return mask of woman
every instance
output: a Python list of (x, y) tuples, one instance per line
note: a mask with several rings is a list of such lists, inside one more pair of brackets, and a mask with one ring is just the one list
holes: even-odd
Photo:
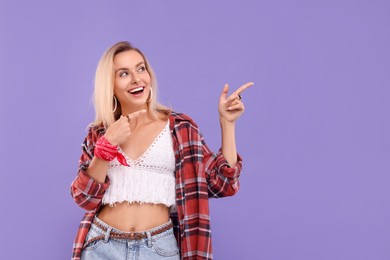
[(222, 147), (217, 154), (211, 152), (205, 143), (196, 123), (188, 116), (170, 110), (157, 102), (157, 86), (155, 76), (144, 54), (127, 42), (119, 42), (107, 50), (99, 62), (95, 79), (95, 103), (96, 119), (90, 126), (82, 147), (79, 171), (71, 186), (71, 193), (77, 204), (87, 210), (79, 228), (73, 249), (73, 259), (212, 259), (208, 198), (230, 196), (236, 193), (239, 187), (238, 179), (241, 171), (242, 162), (236, 151), (235, 138), (235, 122), (243, 112), (244, 108), (240, 94), (254, 83), (247, 83), (228, 96), (228, 85), (224, 86), (219, 102), (219, 111), (222, 134)]

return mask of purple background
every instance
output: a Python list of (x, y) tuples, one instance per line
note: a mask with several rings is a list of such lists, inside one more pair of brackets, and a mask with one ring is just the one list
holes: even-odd
[(198, 122), (210, 147), (217, 151), (220, 144), (217, 104), (220, 92), (226, 81), (235, 89), (249, 80), (256, 84), (242, 95), (247, 109), (237, 125), (238, 148), (245, 161), (240, 191), (235, 197), (211, 201), (214, 259), (314, 260), (390, 260), (390, 139), (389, 104), (390, 88), (390, 2), (385, 0), (347, 1), (293, 1), (285, 0), (263, 1), (91, 1), (8, 1), (0, 0), (0, 110), (1, 114), (0, 143), (1, 212), (0, 259), (70, 259), (72, 244), (83, 210), (78, 208), (69, 195), (69, 186), (76, 174), (81, 142), (87, 125), (95, 117), (91, 101), (94, 72), (99, 58), (108, 47), (119, 40), (129, 40), (145, 51), (155, 69), (159, 81), (161, 102), (190, 115)]

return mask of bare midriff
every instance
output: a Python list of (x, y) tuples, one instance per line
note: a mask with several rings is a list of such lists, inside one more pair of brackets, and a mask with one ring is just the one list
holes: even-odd
[(158, 226), (168, 222), (169, 218), (169, 209), (166, 205), (160, 204), (145, 204), (122, 202), (123, 203), (118, 203), (111, 207), (112, 206), (105, 205), (98, 214), (98, 218), (110, 226), (119, 230), (127, 232), (138, 232), (147, 230)]

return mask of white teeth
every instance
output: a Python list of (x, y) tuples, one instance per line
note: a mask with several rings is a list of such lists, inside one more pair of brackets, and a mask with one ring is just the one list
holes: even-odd
[(143, 87), (139, 87), (137, 88), (136, 88), (130, 91), (130, 93), (134, 93), (140, 91), (144, 90), (143, 89)]

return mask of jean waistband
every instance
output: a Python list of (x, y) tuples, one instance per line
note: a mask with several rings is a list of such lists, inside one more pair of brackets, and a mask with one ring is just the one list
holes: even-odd
[(124, 239), (138, 240), (149, 237), (148, 236), (152, 236), (157, 235), (166, 231), (172, 228), (173, 226), (172, 220), (170, 219), (165, 223), (156, 227), (144, 231), (134, 232), (128, 232), (119, 230), (109, 225), (95, 216), (93, 222), (93, 224), (99, 228), (103, 231), (111, 234), (109, 235), (111, 238)]

